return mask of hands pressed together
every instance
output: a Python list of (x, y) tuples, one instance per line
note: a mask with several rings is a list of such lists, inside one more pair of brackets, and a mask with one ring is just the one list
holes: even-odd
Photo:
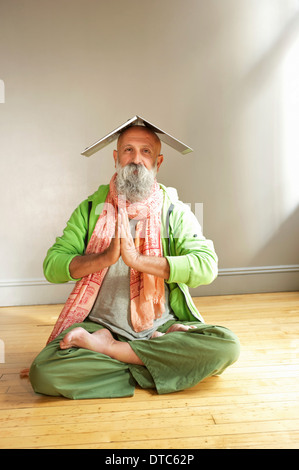
[(111, 241), (110, 245), (103, 254), (106, 256), (109, 265), (115, 264), (121, 255), (123, 260), (126, 265), (132, 268), (138, 269), (138, 265), (141, 260), (141, 256), (135, 246), (133, 237), (131, 233), (129, 221), (127, 213), (124, 209), (120, 209), (116, 223), (115, 234)]
[(140, 272), (144, 272), (164, 279), (168, 279), (170, 274), (170, 270), (168, 262), (165, 257), (143, 255), (136, 249), (130, 228), (128, 216), (126, 210), (120, 210), (116, 225), (115, 234), (109, 246), (103, 253), (97, 254), (90, 254), (74, 257), (69, 266), (70, 276), (76, 280), (90, 274), (97, 272), (104, 268), (109, 267), (117, 262), (120, 256), (121, 256), (126, 265)]

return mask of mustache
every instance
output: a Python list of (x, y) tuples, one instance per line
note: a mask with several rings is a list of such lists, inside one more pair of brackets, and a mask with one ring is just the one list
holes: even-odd
[(129, 171), (131, 170), (133, 172), (137, 170), (139, 172), (149, 172), (152, 170), (148, 170), (144, 165), (145, 164), (140, 163), (138, 164), (134, 163), (130, 163), (126, 165), (125, 164), (125, 168), (124, 166), (123, 169), (127, 169)]
[(134, 163), (130, 163), (124, 166), (126, 167), (123, 168), (131, 169), (132, 171), (135, 170), (139, 170), (143, 169), (147, 170), (145, 166), (141, 163), (138, 164)]
[(118, 175), (129, 183), (131, 181), (133, 184), (138, 182), (141, 184), (149, 179), (155, 178), (156, 174), (156, 163), (153, 168), (149, 169), (141, 163), (135, 164), (137, 163), (130, 163), (121, 168), (119, 162), (117, 166), (117, 171)]

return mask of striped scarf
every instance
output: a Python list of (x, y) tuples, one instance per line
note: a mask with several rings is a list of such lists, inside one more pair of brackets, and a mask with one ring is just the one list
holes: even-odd
[[(162, 191), (156, 181), (154, 184), (150, 196), (144, 201), (131, 204), (118, 194), (115, 186), (116, 174), (114, 174), (110, 182), (109, 191), (101, 213), (99, 217), (85, 252), (86, 254), (101, 253), (108, 248), (115, 231), (115, 227), (118, 209), (125, 207), (130, 219), (136, 219), (135, 247), (142, 255), (159, 256), (163, 255), (160, 230), (161, 226), (161, 211), (163, 199)], [(149, 274), (139, 272), (131, 267), (130, 272), (130, 287), (131, 321), (133, 328), (137, 332), (150, 328), (153, 324), (154, 319), (161, 317), (164, 311), (164, 280)], [(48, 343), (54, 339), (64, 330), (75, 323), (83, 322), (89, 314), (94, 304), (108, 268), (105, 268), (98, 272), (84, 276), (81, 280), (77, 281), (75, 286), (64, 306), (49, 338)]]

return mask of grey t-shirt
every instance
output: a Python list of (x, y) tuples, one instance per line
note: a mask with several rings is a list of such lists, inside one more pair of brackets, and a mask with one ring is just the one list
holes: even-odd
[(169, 290), (166, 282), (165, 285), (165, 310), (161, 318), (155, 320), (152, 328), (139, 332), (135, 332), (132, 326), (130, 318), (130, 269), (120, 257), (117, 263), (109, 267), (104, 279), (93, 307), (89, 315), (89, 320), (96, 322), (108, 328), (113, 332), (121, 335), (130, 340), (145, 339), (149, 339), (155, 330), (160, 326), (170, 320), (174, 320), (175, 316), (170, 307), (169, 302)]

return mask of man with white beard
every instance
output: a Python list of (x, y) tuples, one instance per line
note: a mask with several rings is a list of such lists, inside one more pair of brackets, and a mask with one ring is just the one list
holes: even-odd
[(76, 283), (56, 323), (46, 346), (32, 363), (29, 377), (36, 393), (73, 398), (91, 398), (132, 396), (136, 386), (156, 389), (158, 393), (169, 393), (191, 387), (210, 375), (220, 374), (239, 357), (239, 343), (237, 337), (224, 327), (205, 324), (191, 298), (188, 287), (211, 283), (217, 274), (217, 259), (212, 242), (205, 239), (194, 215), (163, 186), (157, 182), (156, 176), (163, 161), (160, 139), (153, 131), (143, 126), (131, 126), (121, 133), (113, 153), (116, 171), (108, 185), (103, 185), (74, 211), (62, 235), (50, 249), (44, 262), (45, 277), (51, 282), (66, 282), (74, 279)]

